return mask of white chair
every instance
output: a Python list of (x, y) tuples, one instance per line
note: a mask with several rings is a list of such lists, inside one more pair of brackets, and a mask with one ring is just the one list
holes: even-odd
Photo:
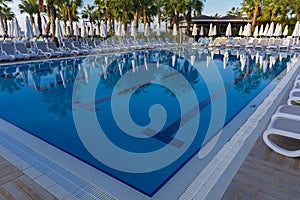
[(282, 147), (278, 144), (277, 144), (272, 140), (270, 136), (272, 135), (276, 135), (285, 137), (288, 139), (290, 138), (299, 140), (300, 142), (300, 112), (294, 117), (286, 117), (286, 116), (288, 112), (286, 112), (281, 116), (278, 112), (276, 117), (272, 118), (267, 130), (263, 133), (263, 139), (266, 145), (268, 146), (276, 152), (286, 156), (289, 157), (299, 157), (300, 155), (300, 150), (290, 150)]
[(14, 56), (17, 59), (28, 59), (31, 57), (27, 54), (24, 54), (20, 52), (15, 49), (12, 43), (3, 43), (2, 46), (2, 50), (8, 55)]
[(54, 51), (53, 50), (48, 48), (45, 43), (44, 41), (36, 41), (35, 44), (39, 54), (45, 56), (47, 58), (54, 57), (52, 56), (59, 57), (63, 56), (63, 53), (62, 52), (58, 52)]
[(15, 45), (16, 50), (17, 50), (23, 54), (27, 54), (31, 57), (29, 58), (39, 58), (39, 54), (32, 51), (33, 50), (28, 50), (25, 45), (25, 43), (21, 42), (16, 42)]

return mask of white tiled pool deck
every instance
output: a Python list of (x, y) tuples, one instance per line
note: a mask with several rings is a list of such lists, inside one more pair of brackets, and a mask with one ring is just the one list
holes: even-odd
[[(151, 199), (151, 198), (141, 194), (128, 186), (117, 181), (58, 149), (44, 142), (13, 125), (1, 119), (0, 120), (0, 154), (11, 163), (17, 167), (25, 174), (52, 194), (59, 199), (87, 199)], [(300, 61), (298, 61), (292, 69), (285, 75), (281, 75), (281, 80), (274, 80), (271, 84), (276, 85), (272, 91), (256, 109), (256, 110), (225, 145), (221, 149), (207, 165), (186, 188), (177, 198), (182, 200), (189, 199), (220, 199), (239, 167), (266, 125), (271, 115), (288, 89), (291, 83), (290, 81), (296, 76), (299, 71)], [(163, 194), (160, 196), (154, 195), (152, 199), (163, 199), (160, 197), (165, 197), (169, 194)], [(125, 196), (129, 192), (135, 195)], [(173, 193), (173, 191), (163, 191), (166, 192)]]

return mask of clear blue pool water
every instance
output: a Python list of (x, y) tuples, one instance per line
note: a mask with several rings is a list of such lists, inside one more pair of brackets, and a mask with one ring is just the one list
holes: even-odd
[[(206, 135), (211, 114), (211, 102), (217, 100), (219, 96), (224, 95), (222, 91), (226, 90), (226, 115), (224, 123), (220, 126), (214, 127), (215, 133), (225, 125), (238, 113), (257, 95), (281, 72), (285, 69), (291, 58), (286, 53), (270, 52), (271, 53), (240, 51), (214, 51), (214, 53), (204, 49), (196, 49), (186, 48), (184, 49), (152, 50), (139, 52), (110, 55), (105, 55), (18, 64), (0, 66), (0, 117), (10, 122), (49, 143), (87, 163), (149, 196), (154, 194), (194, 155), (198, 152), (202, 145), (211, 139), (214, 135)], [(133, 121), (140, 126), (146, 126), (150, 121), (148, 113), (151, 106), (158, 103), (163, 106), (167, 114), (167, 118), (162, 130), (155, 136), (147, 138), (136, 138), (125, 134), (118, 126), (114, 120), (111, 109), (111, 100), (118, 97), (112, 96), (113, 90), (120, 78), (132, 69), (133, 63), (134, 59), (135, 70), (134, 77), (141, 80), (140, 71), (151, 70), (154, 74), (153, 79), (168, 80), (169, 76), (165, 76), (156, 71), (162, 65), (175, 69), (179, 74), (183, 75), (192, 87), (197, 97), (200, 114), (199, 129), (192, 143), (185, 153), (174, 162), (159, 170), (141, 173), (134, 173), (122, 172), (105, 165), (92, 156), (82, 143), (75, 127), (72, 111), (79, 109), (84, 109), (90, 112), (95, 112), (100, 125), (108, 138), (117, 146), (127, 151), (138, 153), (144, 153), (157, 150), (167, 145), (173, 145), (175, 149), (180, 147), (180, 143), (170, 144), (171, 140), (176, 137), (182, 115), (178, 99), (168, 88), (156, 83), (147, 82), (135, 88), (128, 88), (123, 84), (124, 89), (117, 95), (121, 96), (129, 92), (134, 91), (130, 99), (129, 109)], [(98, 81), (97, 89), (94, 102), (85, 102), (79, 95), (78, 99), (72, 99), (75, 80), (84, 87), (94, 81)], [(211, 63), (217, 68), (222, 78), (224, 88), (216, 88), (212, 96), (209, 92), (208, 88), (202, 75), (195, 68), (206, 70), (207, 79), (214, 80), (216, 74), (210, 73)], [(180, 95), (184, 98), (189, 98), (189, 90), (181, 87), (181, 82), (173, 82), (177, 88), (181, 89)], [(195, 114), (190, 114), (187, 120), (191, 120)], [(224, 59), (224, 54), (228, 54), (228, 59)], [(130, 165), (130, 163), (120, 163), (120, 165)]]

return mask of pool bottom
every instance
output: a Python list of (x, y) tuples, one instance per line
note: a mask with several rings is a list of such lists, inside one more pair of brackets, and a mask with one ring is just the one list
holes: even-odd
[[(95, 185), (100, 188), (95, 189), (99, 193), (110, 194), (115, 197), (121, 199), (125, 197), (132, 199), (150, 199), (146, 196), (126, 185), (114, 179), (86, 164), (63, 152), (50, 145), (19, 129), (2, 120), (0, 124), (2, 131), (10, 134), (4, 134), (8, 137), (13, 138), (20, 142), (12, 142), (13, 145), (17, 145), (18, 149), (5, 142), (2, 145), (23, 159), (24, 156), (18, 152), (24, 152), (28, 155), (32, 155), (32, 150), (24, 150), (24, 147), (28, 146), (34, 149), (38, 155), (30, 156), (37, 160), (41, 160), (42, 169), (37, 169), (42, 172), (53, 171), (55, 168), (60, 170), (55, 171), (56, 176), (51, 177), (51, 173), (44, 173), (51, 179), (53, 179), (62, 186), (74, 196), (81, 198), (79, 194), (91, 195), (86, 188), (91, 187), (90, 185)], [(213, 149), (207, 154), (203, 151), (196, 155), (151, 198), (153, 199), (173, 198), (178, 198), (189, 184), (216, 154), (222, 146), (219, 139)], [(249, 103), (247, 107), (236, 116), (223, 130), (223, 134), (238, 130), (243, 123), (240, 116), (244, 116), (244, 121), (249, 118), (249, 112), (252, 113), (257, 108), (252, 105), (259, 105), (269, 93), (276, 85), (278, 81), (276, 79), (270, 83), (258, 96)], [(80, 181), (75, 183), (69, 180), (74, 180), (74, 178), (70, 178), (69, 172), (81, 180), (88, 180), (89, 185), (84, 185), (84, 181)], [(78, 186), (76, 191), (74, 188), (66, 188), (69, 184)], [(62, 179), (57, 177), (57, 174), (65, 178), (66, 183), (62, 183)], [(33, 162), (32, 166), (36, 167), (38, 165)], [(63, 165), (64, 171), (59, 168)], [(203, 164), (199, 167), (199, 162)], [(202, 150), (206, 150), (205, 146)], [(43, 158), (47, 158), (46, 162)], [(236, 124), (237, 121), (241, 124)], [(213, 138), (211, 142), (215, 141)], [(172, 191), (171, 195), (169, 191)], [(25, 161), (29, 163), (26, 159)]]

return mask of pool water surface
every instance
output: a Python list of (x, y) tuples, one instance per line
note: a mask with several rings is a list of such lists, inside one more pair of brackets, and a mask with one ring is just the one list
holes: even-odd
[[(149, 196), (153, 196), (191, 157), (233, 118), (278, 75), (284, 70), (292, 58), (286, 52), (257, 52), (229, 50), (218, 50), (210, 51), (203, 49), (178, 48), (166, 50), (151, 50), (132, 53), (102, 55), (6, 65), (0, 66), (0, 117), (81, 160), (124, 183)], [(143, 169), (135, 169), (135, 165), (143, 164), (133, 162), (125, 157), (119, 160), (115, 153), (106, 148), (104, 139), (100, 139), (96, 136), (93, 148), (104, 149), (99, 152), (101, 158), (109, 160), (112, 165), (100, 160), (86, 145), (83, 137), (87, 136), (88, 140), (92, 140), (89, 136), (96, 130), (88, 124), (93, 121), (88, 116), (95, 116), (105, 136), (113, 145), (132, 155), (141, 155), (137, 161), (143, 160), (143, 154), (146, 158), (152, 152), (158, 153), (160, 149), (168, 148), (171, 153), (170, 164), (159, 158), (150, 160)], [(197, 128), (195, 132), (185, 131), (182, 138), (178, 133), (180, 129), (187, 130), (196, 124)], [(85, 97), (85, 93), (90, 91), (92, 83), (96, 89), (92, 92), (92, 99)], [(79, 133), (77, 123), (83, 123), (84, 131)], [(86, 117), (80, 122), (81, 113), (86, 113)], [(185, 136), (193, 139), (189, 142), (185, 141)], [(213, 103), (223, 108), (217, 110)], [(187, 109), (182, 109), (181, 105), (187, 105)], [(220, 117), (216, 121), (212, 116)], [(154, 127), (161, 127), (157, 131)], [(153, 126), (148, 126), (155, 122)], [(161, 163), (161, 167), (156, 167)]]

